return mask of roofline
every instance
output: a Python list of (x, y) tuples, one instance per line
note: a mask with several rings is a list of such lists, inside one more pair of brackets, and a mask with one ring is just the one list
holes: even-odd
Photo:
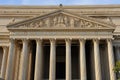
[[(0, 9), (5, 9), (3, 8), (8, 9), (58, 9), (59, 7), (59, 5), (36, 5), (38, 6), (34, 5), (0, 5)], [(113, 4), (107, 4), (105, 5), (63, 5), (63, 8), (66, 9), (76, 9), (79, 8), (77, 9), (91, 8), (120, 8), (120, 4), (115, 4), (117, 5)]]

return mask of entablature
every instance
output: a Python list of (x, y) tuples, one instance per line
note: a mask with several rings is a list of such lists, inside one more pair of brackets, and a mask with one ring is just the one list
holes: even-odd
[[(83, 14), (84, 15), (99, 16), (120, 16), (120, 5), (79, 5), (77, 6), (63, 6), (63, 10), (64, 9), (74, 12), (73, 13)], [(13, 15), (18, 16), (22, 16), (26, 15), (25, 16), (29, 15), (32, 16), (41, 14), (48, 13), (51, 11), (53, 11), (59, 9), (59, 6), (0, 6), (0, 14), (1, 14), (0, 16), (15, 16)]]
[(64, 31), (54, 31), (56, 30), (52, 31), (45, 31), (41, 30), (43, 31), (28, 31), (30, 32), (26, 31), (12, 32), (10, 32), (10, 38), (15, 38), (19, 39), (24, 38), (28, 38), (32, 39), (37, 38), (45, 38), (43, 39), (52, 38), (59, 38), (57, 39), (71, 38), (75, 39), (78, 38), (84, 38), (89, 39), (96, 38), (100, 39), (113, 38), (112, 33), (113, 32), (108, 31), (110, 32), (102, 31), (103, 32), (97, 31), (88, 31), (90, 32), (86, 31), (81, 31), (77, 30), (73, 31), (68, 30)]

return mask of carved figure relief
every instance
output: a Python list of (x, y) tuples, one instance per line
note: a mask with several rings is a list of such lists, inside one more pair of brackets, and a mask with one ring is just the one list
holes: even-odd
[(25, 26), (24, 27), (34, 28), (49, 27), (75, 27), (86, 28), (84, 27), (88, 28), (99, 27), (99, 28), (103, 26), (96, 23), (91, 22), (86, 20), (74, 17), (69, 16), (64, 14), (58, 14), (56, 15), (47, 17), (47, 18), (42, 19), (32, 22), (28, 23), (24, 25), (19, 26), (21, 27)]

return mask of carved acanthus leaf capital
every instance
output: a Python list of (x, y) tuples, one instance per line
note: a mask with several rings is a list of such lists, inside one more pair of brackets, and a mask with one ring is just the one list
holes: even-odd
[(112, 43), (112, 39), (110, 38), (111, 39), (107, 39), (107, 43), (108, 42)]
[(96, 38), (94, 38), (93, 41), (93, 43), (99, 43), (100, 39)]
[(52, 39), (49, 39), (51, 43), (55, 43), (56, 41), (56, 39), (54, 38), (50, 38)]
[(80, 38), (79, 41), (81, 43), (85, 43), (86, 41), (86, 39), (84, 38)]
[(71, 38), (67, 38), (66, 37), (65, 42), (71, 43), (72, 39)]
[(43, 40), (41, 39), (35, 39), (37, 43), (42, 43)]

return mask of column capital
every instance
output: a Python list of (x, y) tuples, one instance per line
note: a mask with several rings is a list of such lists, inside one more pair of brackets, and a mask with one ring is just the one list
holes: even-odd
[(113, 39), (111, 38), (107, 39), (106, 38), (107, 42), (112, 42)]
[(2, 46), (3, 50), (4, 49), (8, 48), (8, 46)]
[(20, 39), (23, 41), (29, 40), (26, 38), (22, 38), (24, 39)]
[(37, 43), (38, 42), (42, 42), (42, 39), (35, 39)]
[(49, 39), (51, 43), (55, 43), (56, 41), (56, 39), (52, 38), (50, 39)]
[(20, 40), (22, 40), (22, 42), (28, 42), (30, 40), (26, 38), (24, 38)]
[(4, 46), (2, 47), (4, 52), (7, 50), (8, 46)]
[(81, 39), (80, 37), (79, 42), (84, 42), (85, 44), (86, 40), (87, 39), (82, 38)]
[(66, 38), (65, 41), (67, 42), (71, 42), (73, 40), (69, 38)]
[(92, 42), (96, 42), (99, 43), (99, 40), (101, 39), (96, 38), (92, 40), (94, 41)]

